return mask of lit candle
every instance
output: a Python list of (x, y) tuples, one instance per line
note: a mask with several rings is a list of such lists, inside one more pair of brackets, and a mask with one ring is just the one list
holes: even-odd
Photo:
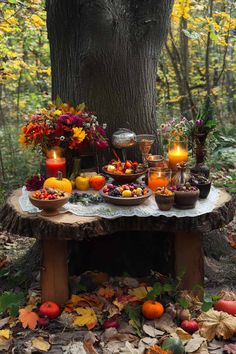
[(66, 159), (61, 157), (57, 157), (56, 151), (53, 151), (53, 157), (51, 158), (46, 159), (46, 172), (47, 178), (50, 177), (57, 177), (58, 175), (58, 171), (61, 171), (63, 177), (66, 177)]
[(169, 183), (171, 176), (171, 171), (169, 170), (160, 171), (155, 168), (151, 168), (149, 169), (148, 178), (148, 186), (155, 192), (158, 187), (167, 187)]
[(180, 145), (176, 143), (177, 144), (172, 145), (168, 152), (169, 163), (169, 167), (173, 170), (174, 170), (178, 169), (176, 167), (177, 164), (183, 162), (187, 162), (188, 158), (188, 149), (180, 146)]

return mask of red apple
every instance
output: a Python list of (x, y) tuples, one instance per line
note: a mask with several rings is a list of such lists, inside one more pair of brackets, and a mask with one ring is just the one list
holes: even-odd
[(117, 319), (115, 318), (117, 317), (112, 317), (108, 319), (103, 322), (103, 328), (107, 329), (108, 328), (117, 328), (119, 327), (119, 323)]
[(54, 302), (50, 301), (48, 301), (42, 304), (41, 305), (39, 309), (39, 313), (40, 317), (48, 317), (49, 319), (53, 319), (57, 317), (60, 313), (60, 309), (58, 305)]
[(181, 328), (187, 332), (191, 334), (198, 330), (199, 328), (198, 323), (194, 320), (185, 320), (181, 322)]
[(49, 323), (49, 319), (46, 317), (42, 318), (41, 316), (38, 320), (38, 326), (41, 327), (46, 327)]
[(236, 301), (231, 300), (227, 300), (221, 299), (214, 304), (214, 309), (218, 311), (223, 311), (227, 313), (232, 315), (236, 315)]

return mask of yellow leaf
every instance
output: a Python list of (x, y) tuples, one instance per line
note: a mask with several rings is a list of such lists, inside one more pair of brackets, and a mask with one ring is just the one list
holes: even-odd
[(33, 25), (38, 28), (41, 27), (45, 26), (45, 21), (40, 17), (34, 14), (34, 15), (31, 16), (31, 20)]
[(146, 287), (143, 286), (129, 290), (129, 294), (136, 296), (137, 299), (140, 300), (144, 299), (147, 295), (147, 293), (151, 291), (154, 288), (150, 287)]
[(5, 338), (8, 339), (10, 338), (11, 332), (9, 329), (2, 329), (4, 330), (0, 330), (0, 336)]
[(36, 349), (40, 350), (44, 352), (48, 352), (48, 351), (50, 348), (50, 344), (41, 337), (35, 337), (37, 338), (33, 338), (31, 344), (32, 342), (32, 346)]
[(97, 318), (95, 313), (93, 309), (88, 307), (85, 308), (79, 307), (74, 310), (80, 315), (75, 317), (73, 324), (77, 326), (81, 327), (86, 325), (89, 330), (93, 328), (97, 323)]

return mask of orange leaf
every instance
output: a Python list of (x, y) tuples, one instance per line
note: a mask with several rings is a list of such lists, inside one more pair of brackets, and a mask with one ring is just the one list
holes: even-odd
[(100, 296), (105, 297), (107, 299), (108, 299), (114, 296), (115, 292), (113, 288), (109, 286), (107, 287), (102, 287), (98, 290), (97, 294)]
[(38, 319), (39, 318), (37, 314), (34, 312), (28, 310), (24, 308), (19, 310), (20, 316), (19, 314), (19, 319), (22, 324), (23, 328), (27, 328), (28, 327), (33, 330), (34, 329), (36, 328)]
[(131, 302), (135, 302), (137, 301), (137, 297), (133, 295), (128, 294), (130, 295), (124, 295), (120, 297), (115, 299), (112, 303), (116, 306), (118, 307), (119, 311), (121, 311), (124, 307), (127, 304)]

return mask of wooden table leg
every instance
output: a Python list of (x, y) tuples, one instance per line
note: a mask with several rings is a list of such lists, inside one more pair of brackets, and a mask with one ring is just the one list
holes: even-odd
[(42, 240), (41, 271), (41, 280), (42, 298), (42, 302), (47, 301), (53, 301), (60, 305), (65, 304), (69, 298), (68, 279), (67, 249), (67, 240)]
[[(194, 290), (197, 285), (204, 286), (204, 260), (202, 246), (202, 234), (195, 232), (196, 233), (179, 232), (175, 234), (175, 275), (178, 276), (182, 275), (184, 273), (181, 286), (182, 289), (190, 290)], [(199, 287), (198, 292), (199, 294)]]

